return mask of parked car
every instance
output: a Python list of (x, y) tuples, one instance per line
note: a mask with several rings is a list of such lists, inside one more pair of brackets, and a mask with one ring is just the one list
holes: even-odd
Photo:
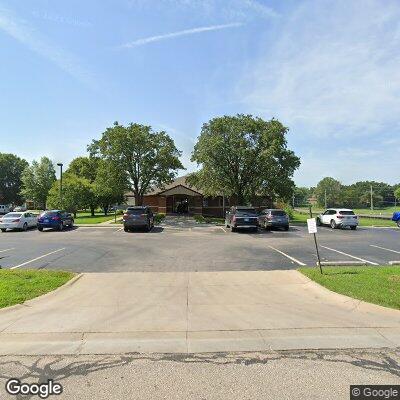
[(0, 218), (0, 228), (2, 232), (6, 232), (8, 228), (12, 230), (17, 229), (25, 231), (32, 227), (36, 227), (37, 222), (37, 218), (34, 214), (27, 212), (12, 212), (7, 214)]
[(43, 231), (44, 228), (50, 228), (55, 229), (61, 231), (66, 227), (73, 228), (74, 221), (73, 216), (69, 213), (63, 210), (50, 210), (42, 213), (39, 217), (37, 223), (37, 227), (39, 231)]
[(123, 215), (123, 223), (125, 232), (132, 230), (134, 228), (144, 228), (149, 232), (154, 226), (154, 216), (152, 211), (150, 207), (146, 206), (131, 206), (133, 207), (128, 207)]
[(10, 212), (11, 211), (10, 206), (6, 205), (0, 205), (0, 215), (4, 215)]
[(396, 222), (398, 227), (400, 228), (400, 211), (396, 212), (394, 212), (392, 219), (392, 221)]
[(333, 229), (339, 228), (350, 227), (352, 230), (356, 230), (359, 223), (358, 216), (356, 216), (353, 210), (349, 209), (342, 209), (332, 208), (328, 209), (317, 217), (317, 223), (319, 226), (324, 225), (329, 225)]
[(241, 206), (234, 206), (226, 213), (225, 222), (225, 226), (231, 229), (232, 233), (238, 229), (246, 229), (256, 231), (258, 230), (258, 213), (255, 208), (251, 207)]
[(17, 212), (23, 212), (27, 211), (27, 208), (24, 206), (18, 206), (12, 211)]
[(264, 228), (266, 230), (270, 230), (273, 228), (281, 228), (287, 231), (289, 230), (289, 218), (285, 211), (280, 209), (264, 209), (260, 214), (258, 218), (258, 222), (259, 226)]

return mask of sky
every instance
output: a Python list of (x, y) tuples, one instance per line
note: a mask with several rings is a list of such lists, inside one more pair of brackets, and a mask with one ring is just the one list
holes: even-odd
[(182, 161), (189, 173), (198, 167), (189, 160), (203, 123), (214, 117), (239, 113), (251, 114), (266, 119), (276, 118), (289, 128), (288, 145), (301, 159), (302, 163), (294, 178), (298, 186), (314, 186), (324, 176), (331, 176), (346, 184), (361, 180), (383, 181), (394, 184), (400, 181), (400, 0), (101, 0), (58, 0), (0, 0), (0, 152), (11, 152), (31, 161), (45, 155), (57, 162), (69, 163), (75, 157), (86, 154), (86, 147), (116, 121), (122, 124), (137, 122), (168, 132), (183, 153)]

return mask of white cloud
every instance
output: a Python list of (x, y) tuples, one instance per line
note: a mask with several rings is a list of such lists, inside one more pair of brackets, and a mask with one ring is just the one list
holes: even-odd
[(231, 28), (235, 28), (244, 25), (240, 23), (230, 23), (232, 24), (217, 25), (202, 27), (195, 28), (174, 32), (138, 39), (134, 41), (124, 44), (119, 47), (130, 48), (140, 46), (155, 42), (171, 39), (178, 37), (185, 36), (207, 32), (214, 31)]
[(312, 137), (333, 135), (340, 137), (373, 135), (390, 127), (390, 131), (397, 131), (400, 126), (398, 119), (400, 108), (400, 3), (396, 1), (387, 1), (383, 4), (378, 0), (360, 0), (350, 1), (344, 0), (333, 2), (316, 0), (303, 3), (288, 17), (283, 18), (286, 22), (282, 25), (280, 34), (275, 43), (269, 43), (264, 56), (240, 86), (240, 93), (246, 92), (245, 103), (265, 116), (275, 116), (281, 119), (292, 128), (296, 127)]
[(64, 71), (78, 80), (90, 86), (95, 87), (95, 83), (92, 76), (88, 71), (81, 67), (79, 60), (73, 55), (56, 45), (51, 43), (34, 29), (25, 21), (16, 17), (12, 12), (3, 8), (0, 8), (0, 31), (4, 32), (27, 47), (31, 50), (50, 61)]

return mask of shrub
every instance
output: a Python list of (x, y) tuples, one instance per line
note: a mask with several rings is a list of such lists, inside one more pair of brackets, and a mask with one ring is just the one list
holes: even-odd
[(166, 214), (162, 213), (157, 213), (154, 218), (154, 222), (157, 224), (161, 223), (164, 219), (166, 216)]
[(290, 220), (293, 220), (294, 216), (294, 212), (293, 208), (289, 205), (286, 205), (284, 208), (284, 210), (287, 214)]
[(203, 217), (205, 216), (199, 215), (194, 215), (193, 217), (196, 222), (201, 223), (205, 223), (206, 221), (207, 220)]

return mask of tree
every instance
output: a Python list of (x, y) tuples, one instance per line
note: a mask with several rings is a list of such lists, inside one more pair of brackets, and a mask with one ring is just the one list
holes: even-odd
[(21, 181), (21, 176), (24, 169), (28, 166), (28, 162), (12, 154), (0, 153), (0, 202), (7, 204), (18, 204), (22, 202), (21, 195), (20, 196), (22, 182)]
[(40, 161), (41, 162), (33, 161), (31, 166), (29, 166), (23, 171), (21, 181), (22, 179), (22, 188), (21, 193), (25, 198), (33, 201), (37, 204), (45, 209), (46, 207), (46, 202), (49, 191), (53, 183), (56, 179), (56, 175), (54, 166), (51, 160), (46, 157), (42, 157)]
[(197, 162), (201, 167), (200, 171), (191, 174), (188, 179), (193, 186), (203, 190), (205, 194), (210, 196), (219, 195), (234, 196), (238, 205), (250, 202), (257, 196), (268, 196), (272, 198), (290, 199), (293, 193), (294, 185), (292, 178), (294, 171), (300, 166), (300, 159), (287, 147), (286, 136), (288, 129), (275, 119), (268, 121), (249, 115), (238, 114), (234, 116), (217, 117), (204, 124), (192, 155), (192, 161)]
[(308, 204), (309, 202), (309, 197), (310, 197), (312, 193), (310, 189), (305, 187), (295, 187), (294, 192), (294, 202), (295, 206), (303, 206)]
[(65, 173), (63, 176), (63, 186), (62, 188), (63, 192), (62, 205), (60, 199), (60, 181), (58, 180), (53, 183), (48, 195), (48, 204), (50, 208), (60, 209), (62, 208), (72, 213), (74, 213), (75, 217), (78, 210), (87, 207), (92, 200), (93, 192), (91, 183), (87, 179), (79, 177), (71, 173)]
[(340, 206), (343, 201), (342, 187), (341, 183), (333, 178), (329, 177), (324, 177), (318, 184), (315, 190), (315, 197), (316, 195), (318, 205), (325, 208), (325, 195), (326, 197), (326, 207)]
[(396, 190), (395, 188), (394, 194), (396, 199), (399, 200), (400, 200), (400, 188), (399, 186)]
[(127, 189), (127, 183), (126, 174), (117, 166), (102, 159), (99, 163), (95, 180), (93, 184), (93, 188), (97, 203), (102, 206), (102, 207), (106, 216), (110, 206), (117, 203), (122, 203), (124, 199), (124, 194)]
[[(371, 205), (371, 194), (370, 190), (363, 193), (359, 200), (362, 206), (366, 206), (370, 207)], [(373, 191), (372, 195), (373, 205), (377, 207), (381, 204), (383, 200), (383, 196), (380, 195)]]
[(125, 127), (115, 122), (113, 127), (107, 128), (100, 140), (94, 140), (88, 148), (92, 156), (98, 156), (118, 166), (126, 176), (128, 186), (133, 191), (137, 205), (143, 205), (143, 197), (148, 190), (153, 186), (160, 187), (171, 182), (176, 176), (178, 170), (184, 168), (179, 159), (181, 153), (175, 146), (173, 139), (164, 131), (157, 132), (153, 131), (151, 127), (132, 123)]
[[(68, 168), (66, 172), (73, 174), (78, 177), (86, 179), (90, 184), (94, 184), (97, 174), (99, 166), (101, 160), (97, 157), (83, 157), (78, 157), (71, 161)], [(96, 207), (97, 207), (98, 203), (96, 196), (94, 194), (94, 186), (93, 189), (93, 195), (90, 197), (91, 201), (87, 203), (87, 205), (91, 211), (91, 215), (94, 216)]]

